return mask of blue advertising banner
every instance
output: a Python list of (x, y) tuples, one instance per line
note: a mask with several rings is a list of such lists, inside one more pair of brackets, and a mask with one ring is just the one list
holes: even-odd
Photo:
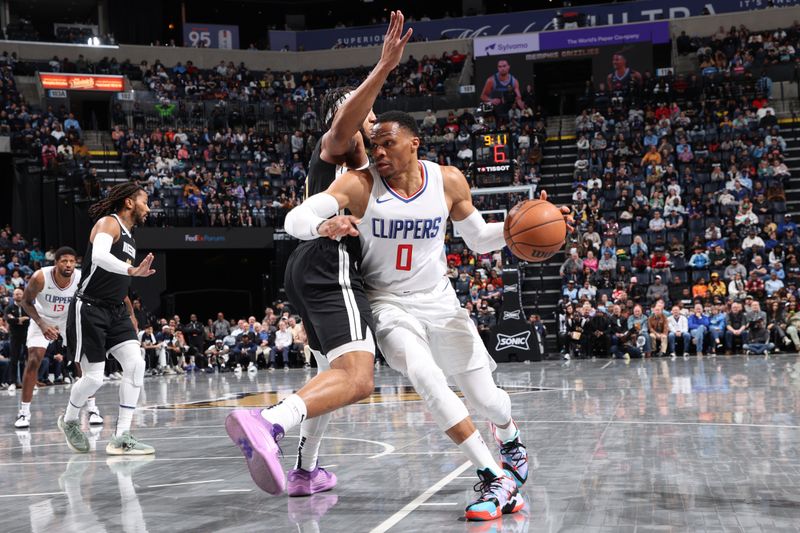
[(183, 26), (183, 45), (189, 47), (217, 48), (226, 49), (239, 49), (239, 29), (237, 25), (226, 25), (210, 24), (186, 22)]
[[(416, 21), (409, 24), (414, 30), (415, 38), (424, 40), (469, 39), (484, 36), (537, 32), (553, 29), (555, 16), (575, 12), (586, 15), (590, 24), (595, 26), (664, 20), (702, 15), (705, 9), (711, 14), (716, 14), (768, 8), (768, 0), (712, 0), (704, 1), (682, 0), (643, 0), (638, 2), (577, 7), (566, 9), (550, 9), (469, 17), (442, 19), (422, 22)], [(291, 50), (317, 50), (344, 47), (371, 46), (381, 44), (387, 26), (383, 25), (297, 32), (289, 31), (269, 31), (271, 50), (279, 50), (285, 47)], [(800, 0), (772, 0), (775, 7), (786, 7), (800, 5)]]

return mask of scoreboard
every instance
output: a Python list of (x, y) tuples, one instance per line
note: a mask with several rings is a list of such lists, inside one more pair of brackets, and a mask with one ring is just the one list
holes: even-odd
[(514, 170), (514, 163), (513, 142), (508, 132), (483, 132), (474, 136), (474, 145), (473, 149), (474, 157), (474, 180), (476, 185), (480, 187), (502, 185), (508, 185), (513, 182)]

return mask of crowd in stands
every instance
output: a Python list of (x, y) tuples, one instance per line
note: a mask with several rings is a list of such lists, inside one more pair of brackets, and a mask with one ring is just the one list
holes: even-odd
[[(748, 84), (729, 79), (720, 83), (695, 76), (687, 80), (645, 80), (640, 87), (622, 87), (617, 93), (586, 99), (587, 108), (576, 118), (577, 155), (574, 167), (573, 201), (579, 232), (560, 270), (562, 295), (557, 314), (559, 348), (566, 357), (611, 356), (631, 358), (682, 354), (765, 353), (782, 350), (800, 351), (800, 315), (797, 308), (800, 284), (797, 227), (786, 207), (786, 189), (792, 176), (787, 166), (787, 142), (769, 99), (770, 80), (766, 75)], [(733, 30), (743, 40), (725, 44), (721, 53), (731, 55), (730, 44), (754, 43), (745, 30)], [(748, 46), (748, 51), (758, 58), (772, 57), (772, 52)], [(797, 33), (793, 30), (775, 35), (776, 45)]]
[(738, 27), (733, 26), (728, 29), (720, 26), (717, 32), (708, 37), (690, 37), (684, 31), (676, 40), (678, 53), (682, 55), (696, 54), (699, 67), (706, 76), (722, 72), (729, 72), (733, 74), (740, 74), (750, 69), (757, 69), (771, 65), (792, 63), (797, 60), (800, 43), (800, 21), (794, 21), (793, 25), (787, 28), (762, 31), (752, 31), (742, 24)]

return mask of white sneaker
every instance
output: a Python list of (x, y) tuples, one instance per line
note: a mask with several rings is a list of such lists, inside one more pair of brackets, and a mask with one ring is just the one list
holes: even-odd
[(254, 365), (250, 364), (247, 369), (247, 371), (249, 374), (253, 374), (257, 373), (258, 368)]
[(284, 365), (283, 369), (285, 373), (289, 371), (289, 369), (288, 365)]
[(677, 358), (676, 357), (676, 353), (675, 352), (671, 352), (673, 353), (670, 353), (670, 357), (673, 359)]
[(14, 423), (14, 427), (19, 429), (30, 428), (30, 419), (29, 421), (30, 416), (26, 415), (21, 412), (19, 412), (15, 422)]
[(102, 425), (104, 422), (104, 418), (100, 415), (99, 410), (89, 411), (88, 421), (90, 425)]
[(114, 379), (119, 380), (123, 379), (122, 378), (122, 376), (121, 372), (114, 372), (113, 375)]
[(9, 385), (7, 390), (9, 391), (7, 392), (15, 392), (16, 390), (16, 385), (13, 383)]
[(63, 382), (65, 384), (71, 384), (72, 382), (71, 378), (69, 377), (64, 377)]
[(174, 369), (171, 367), (169, 366), (165, 368), (164, 373), (165, 374), (169, 375), (173, 375), (176, 373)]

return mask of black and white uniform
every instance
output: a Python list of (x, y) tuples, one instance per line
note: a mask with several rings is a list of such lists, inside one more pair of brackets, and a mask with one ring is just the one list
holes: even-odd
[[(363, 351), (374, 353), (373, 318), (360, 275), (361, 249), (359, 238), (346, 237), (339, 241), (321, 237), (300, 243), (288, 260), (285, 275), (285, 289), (290, 302), (297, 310), (303, 321), (311, 349), (321, 352), (331, 361), (342, 354), (353, 351)], [(306, 197), (325, 191), (338, 176), (348, 169), (325, 161), (320, 158), (321, 144), (320, 140), (312, 153), (306, 185)]]
[[(110, 272), (91, 262), (92, 252), (91, 241), (84, 255), (82, 270), (86, 274), (81, 279), (69, 310), (67, 322), (67, 340), (70, 356), (80, 363), (84, 358), (92, 363), (103, 362), (109, 352), (127, 343), (140, 344), (124, 300), (128, 293), (131, 282), (131, 277)], [(112, 215), (120, 225), (120, 238), (111, 246), (111, 254), (118, 259), (132, 265), (136, 256), (136, 243), (132, 236), (116, 215)]]

